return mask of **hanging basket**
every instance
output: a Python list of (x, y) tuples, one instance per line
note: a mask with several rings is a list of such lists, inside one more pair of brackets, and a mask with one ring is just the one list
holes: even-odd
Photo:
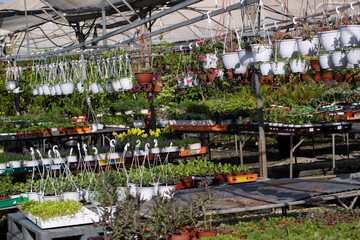
[(287, 73), (286, 68), (285, 69), (286, 62), (284, 61), (279, 61), (275, 62), (271, 62), (270, 65), (271, 63), (271, 68), (274, 75), (282, 75)]
[(306, 62), (307, 61), (298, 59), (294, 59), (289, 61), (290, 65), (291, 72), (294, 73), (304, 73), (306, 68)]
[(252, 51), (244, 50), (246, 49), (242, 49), (237, 51), (240, 61), (241, 65), (246, 66), (251, 65), (255, 65), (256, 63), (255, 59), (254, 59)]
[(239, 56), (237, 52), (232, 52), (230, 53), (225, 53), (221, 55), (225, 68), (226, 69), (235, 69), (239, 67), (240, 65), (240, 61)]
[(150, 84), (152, 82), (154, 73), (152, 72), (136, 72), (135, 75), (136, 80), (138, 84), (142, 85), (146, 84)]
[(70, 83), (62, 83), (60, 86), (63, 96), (64, 95), (72, 94), (75, 88), (75, 86), (73, 82), (68, 82)]
[(345, 53), (344, 53), (340, 51), (336, 51), (331, 53), (331, 58), (333, 65), (334, 63), (335, 68), (340, 69), (346, 68), (346, 67), (348, 63)]
[(252, 44), (251, 47), (253, 56), (255, 61), (258, 62), (266, 62), (270, 60), (273, 53), (273, 50), (271, 45), (257, 44)]
[(10, 91), (15, 89), (16, 87), (16, 81), (5, 81), (5, 86), (6, 90)]
[(131, 77), (126, 77), (122, 78), (118, 81), (120, 81), (120, 86), (121, 84), (122, 89), (127, 90), (129, 90), (133, 88), (133, 82)]
[(302, 40), (304, 39), (300, 37), (296, 38), (298, 48), (301, 55), (308, 56), (316, 55), (319, 49), (319, 37), (315, 36), (317, 37), (314, 37), (310, 40)]
[(360, 49), (349, 49), (345, 51), (346, 56), (347, 60), (350, 64), (360, 64)]
[(264, 63), (260, 63), (260, 70), (262, 75), (264, 76), (273, 75), (273, 70), (272, 72), (271, 64), (268, 62), (262, 62)]
[(206, 70), (207, 69), (213, 68), (217, 68), (219, 58), (218, 60), (218, 56), (217, 58), (216, 53), (212, 53), (210, 54), (206, 54), (206, 60), (203, 64), (203, 68)]
[(298, 54), (298, 48), (296, 39), (286, 39), (278, 42), (279, 52), (281, 58), (289, 58), (296, 57)]
[(333, 63), (331, 58), (331, 54), (320, 54), (319, 57), (319, 62), (322, 69), (331, 70), (335, 69), (335, 67)]
[(343, 26), (339, 26), (340, 36), (340, 43), (342, 47), (356, 47), (360, 45), (360, 25), (341, 25)]
[(332, 51), (338, 49), (340, 49), (340, 32), (339, 30), (336, 30), (332, 31), (326, 31), (318, 33), (319, 35), (320, 40), (321, 44), (325, 51)]
[(43, 94), (46, 95), (50, 95), (51, 93), (50, 89), (48, 84), (43, 84), (42, 86)]

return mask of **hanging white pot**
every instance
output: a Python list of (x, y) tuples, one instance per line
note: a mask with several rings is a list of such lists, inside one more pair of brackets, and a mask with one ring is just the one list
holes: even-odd
[(229, 53), (225, 53), (221, 55), (225, 68), (226, 69), (235, 69), (239, 67), (240, 67), (240, 61), (239, 56), (237, 52), (231, 52)]
[(255, 65), (256, 63), (255, 59), (254, 59), (252, 51), (244, 50), (246, 49), (242, 49), (237, 51), (241, 65), (247, 66), (250, 65)]
[(85, 89), (84, 90), (84, 86), (83, 83), (79, 82), (76, 84), (76, 88), (79, 93), (83, 93)]
[(56, 95), (62, 95), (62, 91), (60, 85), (61, 84), (55, 84), (54, 87), (55, 85)]
[(153, 197), (154, 187), (139, 187), (135, 188), (137, 189), (137, 194), (141, 195), (140, 196), (140, 199), (147, 201), (150, 201)]
[(105, 88), (106, 92), (111, 93), (115, 91), (115, 90), (112, 86), (111, 82), (105, 84)]
[(200, 142), (198, 143), (189, 144), (188, 147), (190, 149), (197, 149), (201, 148), (201, 143)]
[(345, 53), (340, 51), (335, 51), (331, 53), (331, 58), (332, 62), (335, 67), (335, 68), (342, 69), (346, 67), (348, 63), (347, 60)]
[(37, 87), (35, 86), (34, 90), (33, 88), (32, 94), (36, 96), (36, 95), (40, 95), (39, 94)]
[(319, 49), (319, 37), (317, 36), (315, 36), (311, 39), (303, 40), (303, 38), (299, 37), (296, 38), (297, 43), (300, 54), (305, 56), (305, 55), (309, 56), (316, 55)]
[(24, 161), (23, 163), (24, 167), (37, 167), (39, 165), (39, 161), (35, 160), (36, 161)]
[(6, 169), (8, 164), (6, 163), (0, 163), (0, 170), (2, 170)]
[(92, 83), (90, 84), (91, 92), (95, 94), (100, 92), (99, 88), (97, 83), (95, 82), (96, 83)]
[(258, 62), (266, 62), (270, 60), (273, 53), (273, 50), (271, 45), (257, 44), (252, 44), (251, 47), (253, 56), (255, 61)]
[(149, 184), (154, 187), (153, 194), (153, 196), (157, 196), (159, 191), (159, 187), (160, 183), (158, 182), (154, 182)]
[(36, 86), (38, 93), (38, 95), (44, 95), (44, 94), (43, 90), (42, 85), (38, 85)]
[(331, 70), (335, 69), (335, 67), (333, 63), (331, 58), (331, 54), (321, 54), (318, 56), (320, 65), (322, 69)]
[(80, 192), (64, 192), (62, 195), (64, 201), (71, 200), (76, 201), (80, 201)]
[(136, 184), (130, 183), (127, 184), (130, 189), (129, 192), (131, 195), (135, 197), (137, 194), (137, 189)]
[(118, 81), (120, 81), (120, 86), (121, 84), (122, 89), (127, 90), (129, 90), (133, 88), (133, 82), (131, 77), (126, 77), (122, 78)]
[(62, 94), (66, 95), (74, 93), (73, 92), (75, 87), (73, 82), (68, 82), (70, 83), (63, 83), (60, 85), (62, 93)]
[(115, 153), (108, 153), (108, 159), (119, 159), (121, 157), (121, 153), (117, 152), (113, 152)]
[(50, 93), (53, 97), (54, 96), (56, 95), (56, 91), (55, 86), (51, 86), (50, 89)]
[(85, 154), (84, 159), (85, 162), (94, 161), (94, 156), (92, 155), (86, 155)]
[(53, 161), (54, 164), (64, 164), (65, 163), (63, 159), (59, 157), (60, 158), (54, 158)]
[(153, 154), (159, 154), (160, 152), (160, 148), (153, 148), (149, 151)]
[(318, 33), (320, 40), (322, 46), (325, 51), (330, 51), (335, 50), (340, 48), (340, 32), (339, 30), (336, 30), (332, 31), (328, 31), (320, 32)]
[(41, 160), (42, 164), (43, 165), (51, 165), (52, 163), (52, 159), (50, 158), (44, 158)]
[(170, 147), (166, 147), (162, 149), (163, 154), (164, 153), (173, 152), (177, 152), (178, 150), (178, 146), (172, 146)]
[(126, 189), (128, 188), (124, 187), (119, 187), (117, 188), (118, 194), (117, 202), (118, 201), (120, 202), (126, 198)]
[(205, 69), (216, 68), (218, 64), (218, 58), (215, 53), (209, 53), (211, 54), (206, 54), (206, 60), (203, 64), (203, 68)]
[(288, 72), (286, 68), (285, 69), (286, 62), (284, 61), (277, 61), (275, 62), (271, 62), (270, 65), (271, 63), (271, 68), (274, 75), (279, 75), (286, 74)]
[(280, 53), (281, 58), (289, 58), (296, 57), (298, 54), (298, 48), (296, 39), (286, 39), (278, 41), (279, 55)]
[(114, 89), (115, 92), (118, 92), (122, 90), (121, 83), (120, 85), (120, 80), (111, 80), (111, 84), (113, 89)]
[(245, 74), (247, 70), (247, 65), (240, 65), (240, 67), (235, 69), (234, 70), (234, 74)]
[(22, 162), (20, 161), (10, 161), (9, 164), (10, 168), (20, 168), (22, 164)]
[(5, 86), (6, 90), (10, 91), (15, 89), (16, 87), (16, 81), (10, 80), (12, 81), (5, 81)]
[(177, 185), (169, 185), (167, 186), (159, 186), (159, 190), (158, 190), (160, 195), (167, 199), (169, 199), (173, 197), (175, 192), (176, 186)]
[(306, 68), (306, 60), (298, 59), (294, 59), (289, 61), (290, 65), (290, 68), (292, 73), (304, 73)]
[(264, 76), (273, 75), (272, 68), (271, 69), (271, 64), (268, 62), (264, 62), (260, 63), (260, 70), (262, 75)]
[(190, 87), (194, 86), (192, 85), (193, 81), (193, 79), (190, 75), (189, 77), (185, 77), (183, 80), (183, 81), (186, 86)]
[(345, 50), (345, 53), (348, 63), (358, 65), (356, 64), (360, 64), (360, 49), (358, 48), (354, 48), (356, 49), (349, 49)]
[(341, 25), (343, 26), (339, 26), (340, 36), (340, 43), (342, 47), (353, 47), (360, 46), (360, 25)]
[(42, 86), (43, 94), (46, 95), (50, 95), (51, 93), (50, 89), (48, 84), (43, 84)]
[(79, 160), (77, 160), (77, 156), (67, 156), (66, 159), (67, 163), (75, 163)]

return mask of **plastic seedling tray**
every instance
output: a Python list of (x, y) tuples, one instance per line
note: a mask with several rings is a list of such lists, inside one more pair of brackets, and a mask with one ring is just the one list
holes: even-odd
[(87, 224), (91, 224), (95, 222), (99, 222), (99, 215), (98, 215), (92, 211), (84, 207), (79, 211), (79, 212), (74, 215), (70, 216), (65, 216), (52, 218), (47, 220), (43, 220), (28, 213), (24, 213), (24, 214), (27, 218), (38, 226), (42, 229), (56, 228), (61, 227), (80, 225)]

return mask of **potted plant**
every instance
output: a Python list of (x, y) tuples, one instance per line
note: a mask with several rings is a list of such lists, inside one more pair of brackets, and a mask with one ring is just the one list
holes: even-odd
[(348, 62), (344, 51), (332, 51), (331, 54), (331, 59), (333, 64), (336, 69), (345, 69), (348, 64)]
[(280, 57), (283, 58), (293, 58), (297, 56), (298, 54), (298, 48), (296, 40), (289, 32), (279, 32), (281, 31), (274, 33), (274, 37), (277, 41), (277, 45)]
[(79, 188), (75, 183), (73, 180), (73, 178), (70, 174), (62, 179), (61, 184), (62, 197), (65, 202), (67, 200), (80, 201), (80, 193)]
[(278, 59), (273, 59), (271, 62), (270, 60), (271, 70), (274, 75), (282, 75), (288, 73), (287, 69), (287, 62), (286, 60), (281, 58), (276, 58)]
[(319, 57), (318, 55), (320, 65), (322, 69), (329, 70), (334, 70), (335, 68), (334, 64), (333, 64), (331, 55), (330, 51), (320, 50), (320, 52)]
[(0, 200), (4, 200), (9, 199), (11, 191), (12, 185), (12, 176), (11, 176), (8, 174), (4, 175), (6, 176), (0, 176), (0, 182), (1, 186), (0, 191)]
[(351, 17), (345, 16), (342, 20), (343, 25), (339, 25), (340, 35), (340, 43), (342, 47), (356, 47), (360, 46), (360, 16), (356, 15), (355, 15)]
[(320, 42), (322, 46), (325, 51), (331, 51), (340, 49), (340, 32), (338, 29), (339, 21), (337, 20), (332, 24), (328, 23), (327, 27), (322, 28), (320, 32), (318, 33), (320, 40)]
[(317, 25), (310, 25), (309, 23), (305, 22), (300, 26), (299, 31), (299, 33), (300, 37), (296, 37), (296, 39), (299, 51), (301, 55), (308, 56), (313, 56), (317, 54), (319, 50), (319, 39), (318, 34), (317, 36), (318, 30)]
[(298, 56), (289, 60), (289, 62), (290, 68), (292, 73), (304, 73), (306, 69), (308, 60), (304, 57), (305, 56), (299, 55)]
[(267, 62), (270, 60), (273, 53), (273, 50), (271, 45), (263, 41), (261, 37), (258, 35), (256, 35), (256, 36), (252, 38), (252, 41), (251, 48), (254, 59), (257, 62)]

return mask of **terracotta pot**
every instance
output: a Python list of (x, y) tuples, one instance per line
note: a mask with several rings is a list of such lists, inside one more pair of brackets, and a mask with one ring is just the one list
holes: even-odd
[(198, 73), (198, 76), (200, 80), (204, 80), (206, 75), (205, 73)]
[(182, 179), (183, 185), (187, 188), (191, 188), (195, 186), (195, 184), (194, 180), (190, 177), (188, 178), (186, 178)]
[(344, 78), (345, 81), (347, 82), (351, 82), (353, 78), (354, 74), (355, 73), (347, 73), (349, 72), (345, 73)]
[(313, 77), (314, 81), (319, 82), (322, 80), (322, 77), (320, 73), (317, 73), (313, 74)]
[(330, 82), (333, 78), (333, 73), (332, 72), (328, 72), (324, 74), (324, 76), (323, 80), (326, 82)]
[(136, 80), (140, 85), (147, 84), (151, 83), (153, 78), (153, 74), (155, 73), (151, 72), (136, 72), (135, 75)]
[(234, 76), (233, 69), (228, 69), (226, 73), (227, 73), (227, 78), (230, 79), (234, 79)]
[(344, 76), (340, 73), (335, 73), (333, 77), (334, 77), (334, 81), (335, 80), (338, 82), (343, 82), (344, 80)]
[(183, 183), (182, 181), (177, 181), (176, 184), (176, 189), (175, 187), (176, 190), (185, 189), (186, 187)]
[(305, 74), (301, 74), (300, 77), (303, 82), (308, 82), (309, 80), (307, 75)]
[(216, 73), (215, 71), (210, 71), (212, 72), (208, 72), (207, 75), (208, 79), (210, 83), (213, 83), (215, 79), (217, 74)]
[(220, 184), (224, 183), (225, 179), (224, 180), (224, 175), (220, 174), (221, 175), (216, 175), (214, 181), (212, 181), (216, 184)]
[(213, 237), (217, 236), (217, 231), (199, 231), (198, 229), (197, 235), (199, 239), (202, 238), (209, 237)]
[(320, 63), (318, 59), (312, 59), (311, 61), (310, 59), (310, 64), (313, 70), (315, 71), (319, 71), (321, 70)]
[(157, 80), (154, 85), (154, 90), (152, 91), (156, 92), (160, 92), (162, 89), (162, 87), (159, 87), (161, 86), (157, 84), (161, 82), (160, 80)]
[(229, 184), (235, 183), (234, 178), (234, 176), (232, 175), (225, 175), (225, 181), (228, 185)]
[(0, 197), (0, 200), (6, 200), (10, 198), (11, 197), (8, 196), (4, 197)]
[(185, 233), (187, 234), (177, 235), (173, 235), (171, 236), (171, 240), (190, 240), (191, 238), (191, 234), (189, 233)]

